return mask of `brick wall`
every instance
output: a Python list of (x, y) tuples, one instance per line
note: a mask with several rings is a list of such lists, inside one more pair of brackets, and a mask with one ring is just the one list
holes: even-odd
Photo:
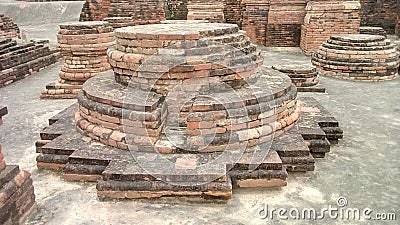
[(187, 19), (190, 20), (207, 20), (211, 22), (222, 23), (226, 22), (225, 21), (224, 14), (224, 4), (221, 2), (217, 0), (189, 0), (188, 5), (188, 10)]
[(20, 31), (18, 26), (12, 20), (12, 19), (4, 15), (0, 15), (0, 38), (12, 38), (19, 37), (20, 35)]
[(81, 12), (80, 21), (98, 21), (102, 20), (107, 17), (128, 17), (132, 16), (136, 24), (145, 24), (158, 22), (165, 19), (164, 6), (164, 0), (137, 0), (133, 1), (129, 0), (86, 0)]
[(268, 17), (269, 13), (270, 5), (269, 1), (265, 0), (243, 0), (242, 3), (244, 6), (243, 18), (242, 29), (246, 31), (247, 35), (253, 43), (262, 44), (266, 44), (266, 36), (265, 38), (267, 23), (268, 25)]
[(360, 5), (359, 1), (335, 1), (321, 0), (315, 1), (311, 0), (307, 3), (306, 14), (302, 27), (300, 48), (301, 47), (305, 54), (309, 55), (313, 53), (324, 41), (328, 40), (331, 35), (338, 34), (351, 34), (359, 32), (360, 22)]
[(399, 13), (399, 4), (400, 4), (398, 0), (360, 0), (361, 4), (361, 24), (364, 26), (378, 26), (382, 27), (386, 30), (388, 34), (392, 34), (395, 32), (396, 22), (397, 17)]
[(397, 16), (396, 31), (397, 36), (399, 36), (400, 38), (400, 12), (398, 16)]
[(301, 29), (301, 25), (303, 24), (305, 15), (306, 0), (270, 0), (270, 8), (268, 16), (268, 22), (266, 30), (266, 46), (270, 46), (291, 47), (300, 45)]

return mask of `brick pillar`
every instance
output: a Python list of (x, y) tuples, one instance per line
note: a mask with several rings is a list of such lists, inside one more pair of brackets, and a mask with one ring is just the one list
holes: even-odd
[(306, 55), (311, 55), (324, 41), (328, 40), (331, 35), (338, 34), (356, 34), (359, 32), (360, 22), (360, 1), (339, 1), (317, 0), (311, 0), (307, 2), (306, 11), (306, 15), (302, 26), (300, 47)]
[(247, 35), (253, 43), (265, 45), (266, 41), (265, 34), (266, 36), (266, 29), (268, 22), (268, 17), (270, 6), (269, 0), (243, 0), (244, 7), (242, 29), (246, 31)]
[(301, 29), (304, 19), (306, 13), (305, 9), (307, 4), (307, 0), (270, 0), (270, 8), (268, 16), (268, 23), (266, 31), (266, 45), (270, 46), (289, 47), (300, 46)]
[(201, 0), (189, 0), (187, 8), (188, 8), (188, 12), (187, 19), (190, 20), (207, 20), (210, 22), (214, 22), (221, 23), (225, 22), (224, 13), (224, 4), (221, 2), (217, 0), (207, 0), (209, 1)]

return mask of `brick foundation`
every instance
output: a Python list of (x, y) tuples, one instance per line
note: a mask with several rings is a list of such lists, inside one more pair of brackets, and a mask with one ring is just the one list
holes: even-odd
[(48, 41), (41, 41), (21, 42), (16, 40), (8, 39), (0, 39), (0, 87), (2, 87), (24, 78), (35, 73), (48, 66), (55, 63), (59, 58), (59, 54), (56, 50), (51, 50), (48, 45)]
[[(19, 166), (11, 165), (6, 165), (2, 152), (1, 144), (0, 147), (0, 224), (23, 224), (28, 216), (32, 213), (36, 206), (34, 191), (34, 188), (32, 184), (32, 180), (29, 172), (20, 170)], [(2, 123), (2, 117), (7, 114), (7, 108), (3, 106), (0, 106), (0, 126)]]
[(12, 19), (4, 15), (0, 14), (0, 39), (3, 38), (19, 38), (20, 36), (20, 32), (19, 28), (12, 20)]
[(325, 41), (331, 36), (337, 34), (355, 34), (359, 32), (360, 22), (360, 3), (357, 1), (330, 1), (320, 0), (318, 1), (308, 1), (306, 9), (306, 14), (302, 28), (301, 35), (301, 42), (300, 46), (306, 55), (310, 55)]

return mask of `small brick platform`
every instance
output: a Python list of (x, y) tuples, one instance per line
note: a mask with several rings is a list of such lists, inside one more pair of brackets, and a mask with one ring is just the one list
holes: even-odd
[(399, 51), (397, 51), (396, 46), (383, 36), (359, 34), (361, 35), (333, 35), (328, 41), (324, 43), (312, 57), (312, 63), (316, 66), (319, 73), (325, 76), (334, 77), (344, 79), (367, 81), (377, 81), (390, 80), (398, 77), (399, 61)]
[(318, 86), (319, 80), (319, 78), (318, 73), (315, 66), (303, 64), (304, 65), (297, 65), (291, 64), (289, 65), (274, 65), (272, 68), (281, 72), (284, 73), (290, 77), (293, 83), (297, 87), (297, 91), (302, 92), (320, 92), (324, 93), (325, 92), (325, 88)]
[(286, 185), (287, 171), (313, 171), (315, 162), (313, 155), (321, 157), (330, 149), (329, 139), (336, 141), (344, 135), (336, 120), (312, 99), (305, 99), (301, 104), (298, 100), (296, 88), (287, 76), (275, 70), (262, 68), (263, 61), (255, 45), (251, 44), (248, 37), (233, 24), (202, 23), (172, 23), (119, 28), (115, 30), (116, 46), (106, 52), (114, 73), (105, 73), (87, 80), (78, 96), (78, 104), (72, 106), (50, 120), (50, 126), (41, 132), (41, 139), (36, 144), (39, 155), (36, 160), (39, 168), (62, 170), (66, 180), (96, 181), (99, 199), (114, 198), (118, 199), (174, 197), (219, 201), (231, 199), (233, 187), (277, 187)]
[(60, 54), (56, 51), (50, 49), (48, 45), (48, 41), (35, 41), (25, 42), (17, 40), (7, 39), (0, 39), (0, 87), (8, 85), (27, 76), (31, 75), (52, 64), (56, 63), (59, 58)]
[(187, 6), (188, 10), (187, 19), (190, 20), (207, 20), (210, 22), (221, 23), (225, 22), (224, 15), (224, 5), (221, 1), (213, 0), (206, 1), (204, 0), (189, 0)]
[(5, 38), (19, 38), (20, 36), (20, 31), (18, 26), (12, 20), (12, 19), (4, 15), (0, 14), (0, 39)]
[[(32, 180), (29, 172), (20, 170), (19, 166), (11, 165), (6, 165), (2, 152), (1, 144), (0, 146), (0, 224), (23, 224), (26, 219), (29, 215), (36, 207), (35, 197), (34, 192), (34, 188), (32, 184)], [(8, 113), (6, 107), (0, 105), (0, 126), (2, 123), (2, 117)]]
[(110, 66), (107, 60), (106, 52), (109, 47), (114, 45), (113, 28), (106, 22), (94, 21), (96, 22), (81, 22), (62, 24), (61, 23), (58, 35), (58, 43), (61, 53), (64, 58), (64, 63), (59, 74), (59, 79), (55, 82), (48, 84), (41, 94), (41, 98), (48, 99), (71, 98), (76, 98), (77, 94), (81, 89), (83, 84), (86, 80), (110, 69)]
[(104, 18), (103, 21), (108, 22), (110, 26), (114, 28), (114, 29), (124, 27), (130, 26), (134, 26), (135, 24), (135, 23), (132, 17), (106, 17), (108, 18)]
[(387, 35), (386, 31), (381, 27), (375, 27), (363, 26), (361, 27), (360, 28), (360, 34), (361, 34), (378, 35), (386, 37)]

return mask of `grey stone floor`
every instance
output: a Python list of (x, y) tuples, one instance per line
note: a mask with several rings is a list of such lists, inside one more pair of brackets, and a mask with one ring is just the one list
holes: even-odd
[[(97, 199), (95, 185), (91, 183), (81, 183), (65, 182), (56, 172), (38, 171), (35, 165), (35, 150), (34, 143), (39, 137), (38, 133), (47, 123), (48, 118), (74, 102), (74, 100), (39, 100), (39, 94), (45, 84), (56, 79), (60, 63), (18, 82), (0, 89), (0, 104), (8, 105), (10, 113), (4, 119), (4, 125), (0, 127), (0, 140), (8, 164), (17, 164), (32, 173), (38, 205), (38, 209), (30, 218), (26, 224), (254, 224), (360, 224), (360, 221), (327, 220), (323, 222), (294, 220), (262, 220), (258, 218), (258, 210), (266, 204), (275, 208), (284, 207), (288, 209), (295, 207), (300, 209), (313, 207), (317, 210), (331, 205), (336, 207), (336, 200), (342, 196), (347, 198), (349, 207), (362, 209), (369, 207), (375, 212), (394, 212), (400, 217), (399, 207), (400, 197), (399, 185), (400, 166), (400, 79), (394, 81), (378, 83), (359, 83), (326, 78), (322, 78), (321, 82), (327, 89), (328, 94), (313, 94), (340, 122), (346, 137), (332, 148), (332, 152), (324, 159), (318, 159), (315, 172), (303, 174), (290, 174), (287, 187), (276, 189), (234, 190), (233, 199), (227, 204), (206, 204), (166, 201), (152, 201), (142, 200), (114, 202), (102, 202)], [(7, 12), (26, 27), (32, 28), (27, 31), (31, 37), (47, 37), (54, 41), (58, 23), (62, 21), (77, 20), (82, 2), (37, 3), (47, 7), (39, 7), (33, 3), (22, 3), (9, 0), (0, 0), (0, 13)], [(264, 48), (265, 66), (280, 63), (307, 63), (310, 59), (303, 55), (299, 49)], [(362, 221), (366, 224), (398, 224), (399, 217), (395, 222), (381, 221)], [(49, 19), (41, 19), (40, 15), (47, 11)], [(28, 14), (38, 16), (39, 19), (29, 19)]]

